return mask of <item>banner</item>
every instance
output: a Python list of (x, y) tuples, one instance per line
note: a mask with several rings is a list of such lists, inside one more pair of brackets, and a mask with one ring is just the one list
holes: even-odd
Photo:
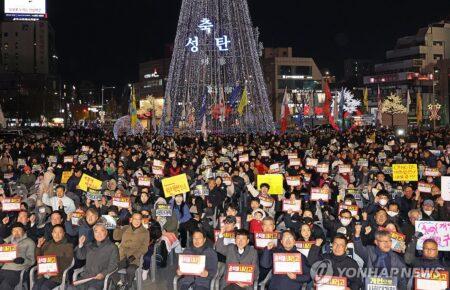
[(442, 176), (441, 179), (441, 195), (444, 201), (450, 201), (450, 176)]
[(78, 188), (86, 192), (88, 189), (99, 190), (101, 189), (102, 185), (102, 181), (94, 178), (86, 174), (83, 174), (78, 185)]
[(393, 177), (393, 181), (407, 181), (405, 182), (412, 181), (418, 181), (418, 171), (417, 164), (393, 164), (392, 167)]
[(175, 176), (168, 178), (166, 178), (162, 179), (162, 184), (165, 197), (169, 197), (180, 194), (186, 193), (190, 191), (189, 185), (188, 183), (186, 174), (183, 174)]
[(206, 256), (204, 255), (188, 255), (180, 254), (179, 257), (179, 269), (182, 274), (186, 275), (190, 275), (199, 276), (205, 270)]
[(239, 283), (245, 285), (252, 286), (254, 282), (254, 271), (255, 267), (254, 265), (246, 264), (238, 264), (231, 263), (227, 265), (227, 269), (226, 282), (228, 284), (232, 284)]
[(438, 251), (450, 251), (450, 222), (446, 221), (415, 221), (415, 231), (423, 234), (424, 235), (418, 239), (416, 250), (423, 250), (423, 242), (427, 239), (434, 239), (438, 244)]
[(266, 248), (269, 243), (271, 243), (275, 246), (273, 247), (277, 247), (278, 243), (278, 233), (274, 232), (275, 233), (255, 233), (255, 247), (258, 249), (262, 249)]
[(57, 276), (59, 272), (57, 264), (57, 259), (56, 255), (50, 255), (46, 256), (39, 256), (37, 257), (37, 261), (38, 275), (40, 275)]
[(274, 253), (273, 256), (273, 273), (276, 274), (285, 274), (289, 273), (302, 274), (302, 258), (301, 253)]
[(283, 194), (283, 175), (281, 174), (268, 174), (264, 175), (258, 175), (257, 178), (257, 189), (259, 189), (261, 184), (265, 183), (269, 184), (270, 188), (269, 190), (269, 194), (274, 195), (279, 195)]

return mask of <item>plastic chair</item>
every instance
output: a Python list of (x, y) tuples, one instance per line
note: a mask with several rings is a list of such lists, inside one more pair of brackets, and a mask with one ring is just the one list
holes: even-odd
[(22, 270), (20, 273), (20, 278), (19, 282), (14, 288), (14, 290), (28, 290), (28, 285), (25, 280), (27, 272), (30, 268), (29, 268)]
[(259, 283), (260, 290), (265, 290), (268, 285), (269, 282), (272, 277), (272, 271), (270, 271), (266, 276), (263, 281)]
[[(224, 264), (219, 262), (217, 271), (215, 275), (211, 280), (210, 285), (210, 290), (215, 290), (216, 288), (216, 283), (217, 279), (219, 279), (222, 274), (223, 276), (224, 268), (225, 268)], [(178, 290), (178, 281), (184, 276), (175, 275), (175, 276), (173, 280), (173, 290)]]
[[(134, 278), (136, 282), (136, 290), (142, 290), (143, 284), (142, 274), (143, 268), (144, 258), (145, 257), (141, 256), (140, 261), (140, 266), (136, 269), (135, 274), (135, 278)], [(126, 275), (126, 269), (124, 268), (117, 271), (117, 273), (121, 275)], [(133, 280), (132, 282), (134, 282)]]
[[(74, 267), (75, 261), (73, 258), (72, 261), (69, 267), (63, 272), (62, 279), (62, 283), (58, 286), (52, 289), (55, 290), (64, 290), (66, 289), (66, 285), (68, 281), (68, 272)], [(36, 278), (37, 266), (35, 266), (31, 268), (30, 273), (30, 289), (33, 289), (33, 287), (35, 283)]]
[[(109, 290), (108, 286), (112, 286), (107, 284), (112, 274), (116, 273), (118, 271), (117, 267), (115, 270), (108, 274), (106, 276), (104, 279), (104, 283), (103, 290)], [(85, 268), (86, 267), (80, 267), (82, 268), (75, 269), (73, 275), (73, 282), (77, 281), (80, 274), (84, 272)]]

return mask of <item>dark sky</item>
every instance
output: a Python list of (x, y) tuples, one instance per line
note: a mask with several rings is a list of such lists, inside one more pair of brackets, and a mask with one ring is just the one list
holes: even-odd
[[(350, 57), (357, 58), (383, 59), (385, 50), (392, 48), (397, 38), (414, 33), (421, 27), (450, 15), (450, 0), (315, 0), (249, 0), (251, 15), (254, 25), (260, 27), (261, 39), (265, 46), (293, 46), (296, 56), (312, 56), (321, 68), (327, 67), (340, 76), (343, 70), (343, 60)], [(163, 56), (164, 44), (173, 42), (182, 0), (49, 0), (48, 9), (50, 20), (56, 32), (56, 43), (61, 62), (61, 69), (65, 79), (111, 82), (124, 82), (138, 79), (138, 62)]]

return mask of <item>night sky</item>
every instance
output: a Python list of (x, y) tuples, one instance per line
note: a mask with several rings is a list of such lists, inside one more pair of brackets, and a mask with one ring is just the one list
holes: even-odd
[[(450, 16), (450, 0), (429, 0), (425, 1), (407, 0), (326, 0), (321, 1), (311, 0), (249, 0), (251, 15), (254, 25), (260, 27), (261, 39), (265, 46), (293, 46), (295, 56), (313, 57), (321, 68), (330, 68), (332, 72), (340, 76), (343, 72), (343, 59), (348, 58), (367, 58), (382, 61), (386, 50), (393, 47), (398, 37), (413, 34), (421, 27)], [(138, 62), (162, 57), (164, 53), (164, 44), (174, 42), (181, 1), (182, 0), (48, 0), (49, 18), (56, 32), (57, 51), (61, 61), (61, 71), (64, 78), (76, 80), (90, 80), (104, 83), (135, 81), (138, 77)]]

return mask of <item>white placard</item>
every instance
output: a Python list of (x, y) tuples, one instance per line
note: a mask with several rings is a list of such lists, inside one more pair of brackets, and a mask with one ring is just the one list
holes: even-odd
[(200, 275), (205, 269), (206, 256), (204, 255), (188, 255), (180, 254), (179, 257), (179, 271), (185, 275)]
[(442, 197), (444, 201), (450, 201), (450, 176), (442, 176), (441, 179), (441, 197)]

